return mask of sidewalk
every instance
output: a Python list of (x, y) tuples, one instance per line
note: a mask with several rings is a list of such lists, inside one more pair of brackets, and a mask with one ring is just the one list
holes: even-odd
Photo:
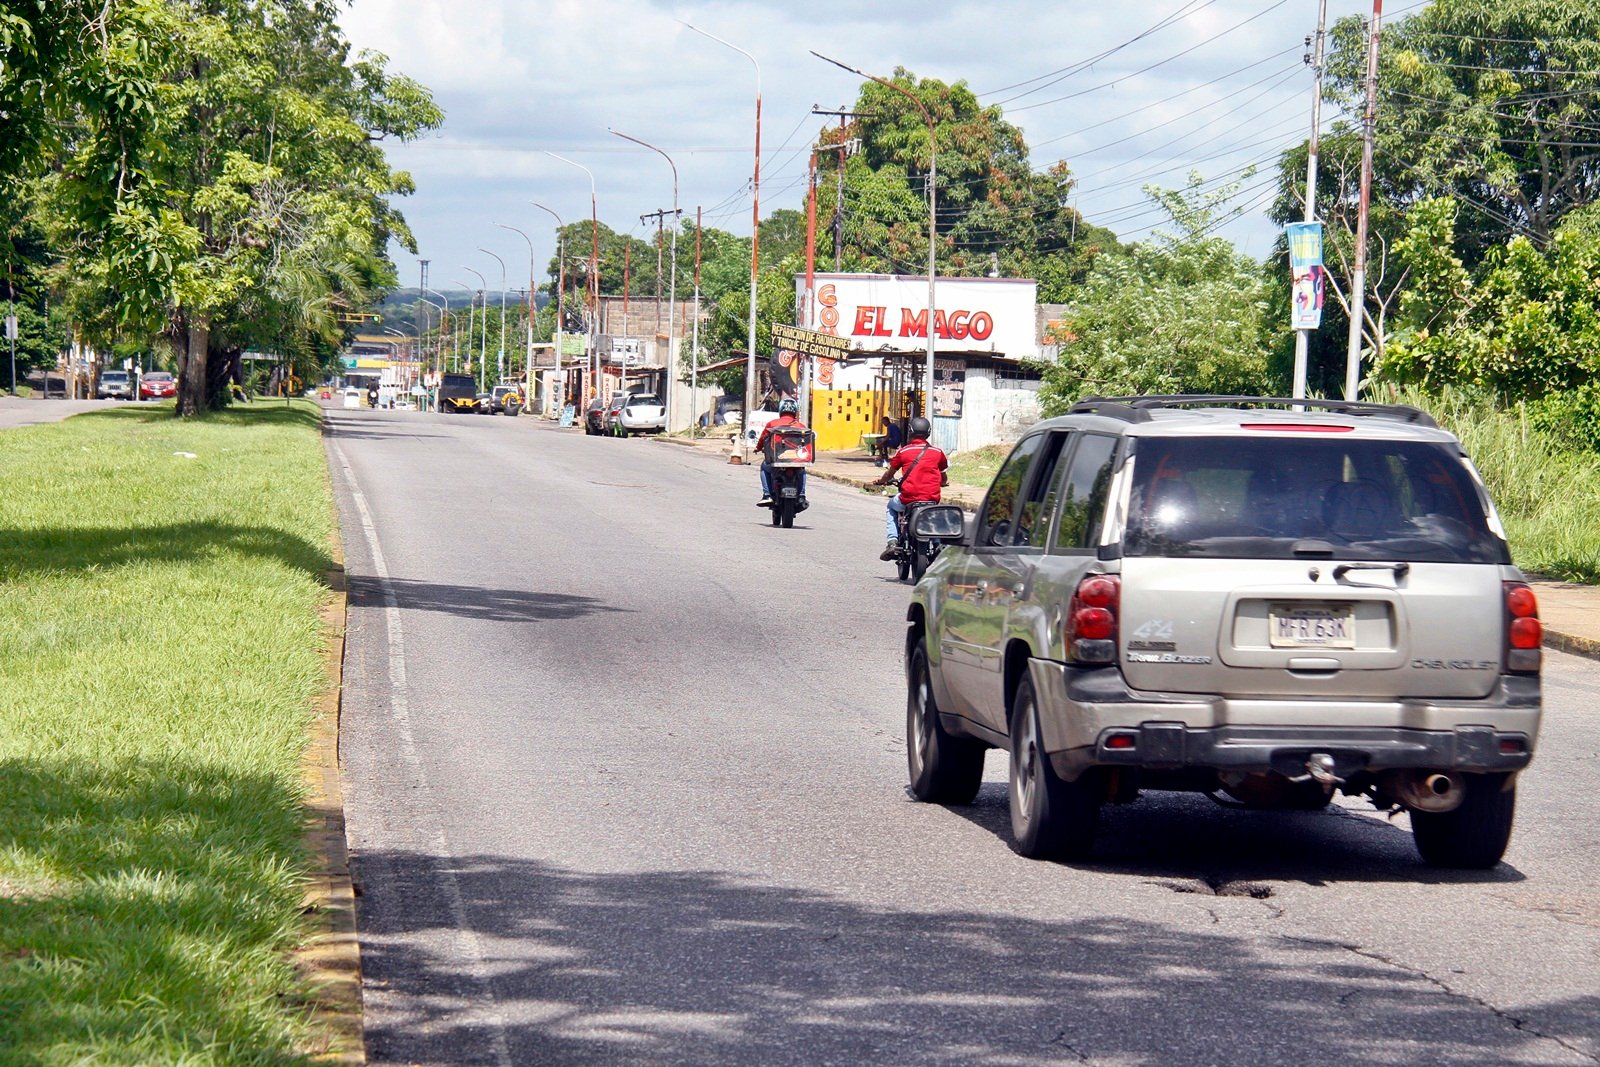
[[(1600, 587), (1536, 578), (1529, 580), (1537, 596), (1545, 631), (1545, 648), (1600, 659)], [(883, 472), (863, 450), (820, 453), (810, 472), (812, 476), (864, 489)], [(720, 456), (726, 460), (736, 449), (727, 438), (693, 440), (664, 436), (661, 440)], [(951, 483), (944, 491), (944, 500), (974, 511), (981, 503), (986, 489)]]

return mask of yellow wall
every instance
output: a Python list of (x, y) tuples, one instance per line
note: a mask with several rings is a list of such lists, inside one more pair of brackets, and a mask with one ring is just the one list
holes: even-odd
[(881, 416), (875, 417), (875, 402), (877, 394), (869, 390), (811, 390), (811, 425), (817, 436), (817, 449), (825, 451), (834, 451), (860, 448), (862, 433), (877, 432), (881, 427)]

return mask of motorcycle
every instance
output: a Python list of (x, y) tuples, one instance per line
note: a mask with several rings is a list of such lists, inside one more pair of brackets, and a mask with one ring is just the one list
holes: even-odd
[(899, 581), (918, 582), (942, 549), (943, 543), (939, 541), (925, 541), (916, 536), (914, 525), (915, 515), (924, 508), (936, 505), (932, 502), (915, 502), (908, 505), (905, 511), (897, 516), (897, 544), (895, 558)]
[(815, 461), (815, 434), (812, 430), (796, 427), (784, 427), (770, 432), (766, 448), (765, 461), (770, 470), (771, 501), (769, 505), (772, 525), (784, 528), (792, 528), (795, 516), (809, 505), (802, 493), (805, 468)]

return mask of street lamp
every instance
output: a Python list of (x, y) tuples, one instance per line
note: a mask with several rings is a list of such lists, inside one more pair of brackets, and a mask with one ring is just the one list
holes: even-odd
[[(463, 269), (474, 275), (478, 278), (481, 287), (479, 291), (482, 294), (485, 312), (480, 321), (480, 346), (478, 366), (478, 380), (480, 392), (488, 391), (484, 375), (486, 360), (486, 340), (488, 303), (486, 278), (480, 272), (473, 268), (463, 265)], [(469, 330), (469, 352), (470, 350), (470, 328)]]
[[(469, 291), (469, 318), (466, 338), (467, 358), (464, 365), (470, 366), (474, 363), (471, 358), (471, 344), (475, 321), (475, 312), (478, 294), (469, 283), (462, 282), (458, 279), (452, 279), (451, 284), (455, 286), (461, 291)], [(463, 365), (460, 338), (452, 331), (452, 342), (455, 348), (455, 357), (456, 367), (459, 372)]]
[(918, 97), (902, 86), (812, 51), (814, 56), (838, 67), (891, 89), (906, 97), (918, 108), (927, 124), (930, 137), (930, 168), (928, 180), (929, 236), (927, 349), (925, 380), (925, 400), (921, 414), (931, 419), (935, 365), (936, 314), (935, 297), (936, 253), (936, 195), (937, 161), (936, 129), (932, 116)]
[[(757, 299), (758, 293), (759, 239), (759, 188), (761, 149), (761, 67), (753, 55), (723, 39), (680, 20), (685, 27), (745, 56), (756, 69), (755, 124), (755, 145), (752, 189), (753, 193), (753, 214), (751, 276), (749, 300), (747, 351), (747, 375), (745, 395), (745, 428), (747, 432), (754, 409)], [(748, 460), (749, 433), (741, 434), (742, 446), (741, 458)]]
[(535, 305), (534, 287), (535, 257), (532, 241), (524, 231), (505, 224), (495, 223), (497, 227), (509, 230), (521, 236), (527, 244), (529, 251), (529, 281), (527, 316), (525, 373), (527, 382), (527, 392), (524, 402), (524, 410), (531, 413), (534, 388), (533, 331), (533, 321)]
[(563, 222), (558, 214), (541, 203), (529, 200), (529, 203), (551, 215), (556, 220), (558, 245), (557, 251), (558, 271), (556, 299), (557, 303), (555, 327), (553, 333), (555, 349), (556, 394), (553, 398), (552, 409), (556, 416), (560, 417), (561, 402), (564, 398), (564, 386), (561, 345), (564, 325), (564, 276), (565, 266)]
[(583, 165), (552, 152), (546, 152), (549, 156), (584, 171), (588, 175), (591, 186), (591, 221), (592, 243), (589, 285), (592, 296), (589, 330), (592, 366), (591, 391), (594, 395), (599, 396), (600, 358), (598, 347), (598, 331), (600, 304), (599, 247), (597, 200), (593, 172)]
[[(440, 345), (442, 350), (443, 325), (447, 320), (446, 312), (447, 310), (447, 304), (442, 306), (427, 299), (425, 295), (419, 295), (418, 299), (423, 303), (440, 311)], [(419, 294), (431, 291), (424, 288), (419, 290)], [(420, 351), (421, 338), (419, 337), (418, 342)], [(437, 405), (435, 402), (435, 410), (437, 410)]]
[(496, 260), (502, 269), (501, 310), (497, 362), (497, 383), (505, 379), (505, 328), (507, 271), (503, 259), (494, 253), (480, 246), (478, 250)]
[(668, 348), (666, 394), (665, 398), (667, 426), (672, 427), (672, 393), (675, 380), (673, 339), (674, 335), (676, 302), (675, 293), (677, 255), (676, 251), (679, 220), (678, 204), (679, 196), (678, 172), (674, 162), (668, 154), (658, 147), (642, 140), (612, 129), (614, 135), (647, 148), (662, 156), (668, 162), (673, 174), (673, 205), (674, 225), (672, 233), (669, 301)]
[[(439, 298), (443, 305), (443, 311), (439, 333), (436, 342), (437, 363), (441, 372), (443, 368), (445, 327), (448, 323), (449, 301), (444, 295), (429, 288), (424, 284), (421, 291), (425, 294), (431, 294)], [(419, 337), (419, 358), (420, 356), (420, 341)]]

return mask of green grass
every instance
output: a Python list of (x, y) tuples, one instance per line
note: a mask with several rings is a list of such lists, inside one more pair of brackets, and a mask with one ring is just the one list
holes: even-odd
[(308, 1038), (305, 992), (287, 953), (305, 937), (300, 759), (322, 673), (321, 576), (330, 565), (332, 507), (313, 405), (256, 406), (180, 423), (163, 409), (121, 409), (0, 433), (0, 1064), (297, 1063)]
[(981, 488), (988, 488), (1003, 462), (1013, 448), (1013, 443), (989, 445), (952, 454), (948, 473), (951, 482)]
[(1526, 571), (1571, 581), (1600, 584), (1600, 454), (1573, 450), (1533, 426), (1519, 409), (1499, 409), (1488, 401), (1448, 389), (1436, 395), (1414, 390), (1389, 390), (1382, 399), (1421, 407), (1459, 437), (1483, 478), (1505, 526), (1515, 562)]

